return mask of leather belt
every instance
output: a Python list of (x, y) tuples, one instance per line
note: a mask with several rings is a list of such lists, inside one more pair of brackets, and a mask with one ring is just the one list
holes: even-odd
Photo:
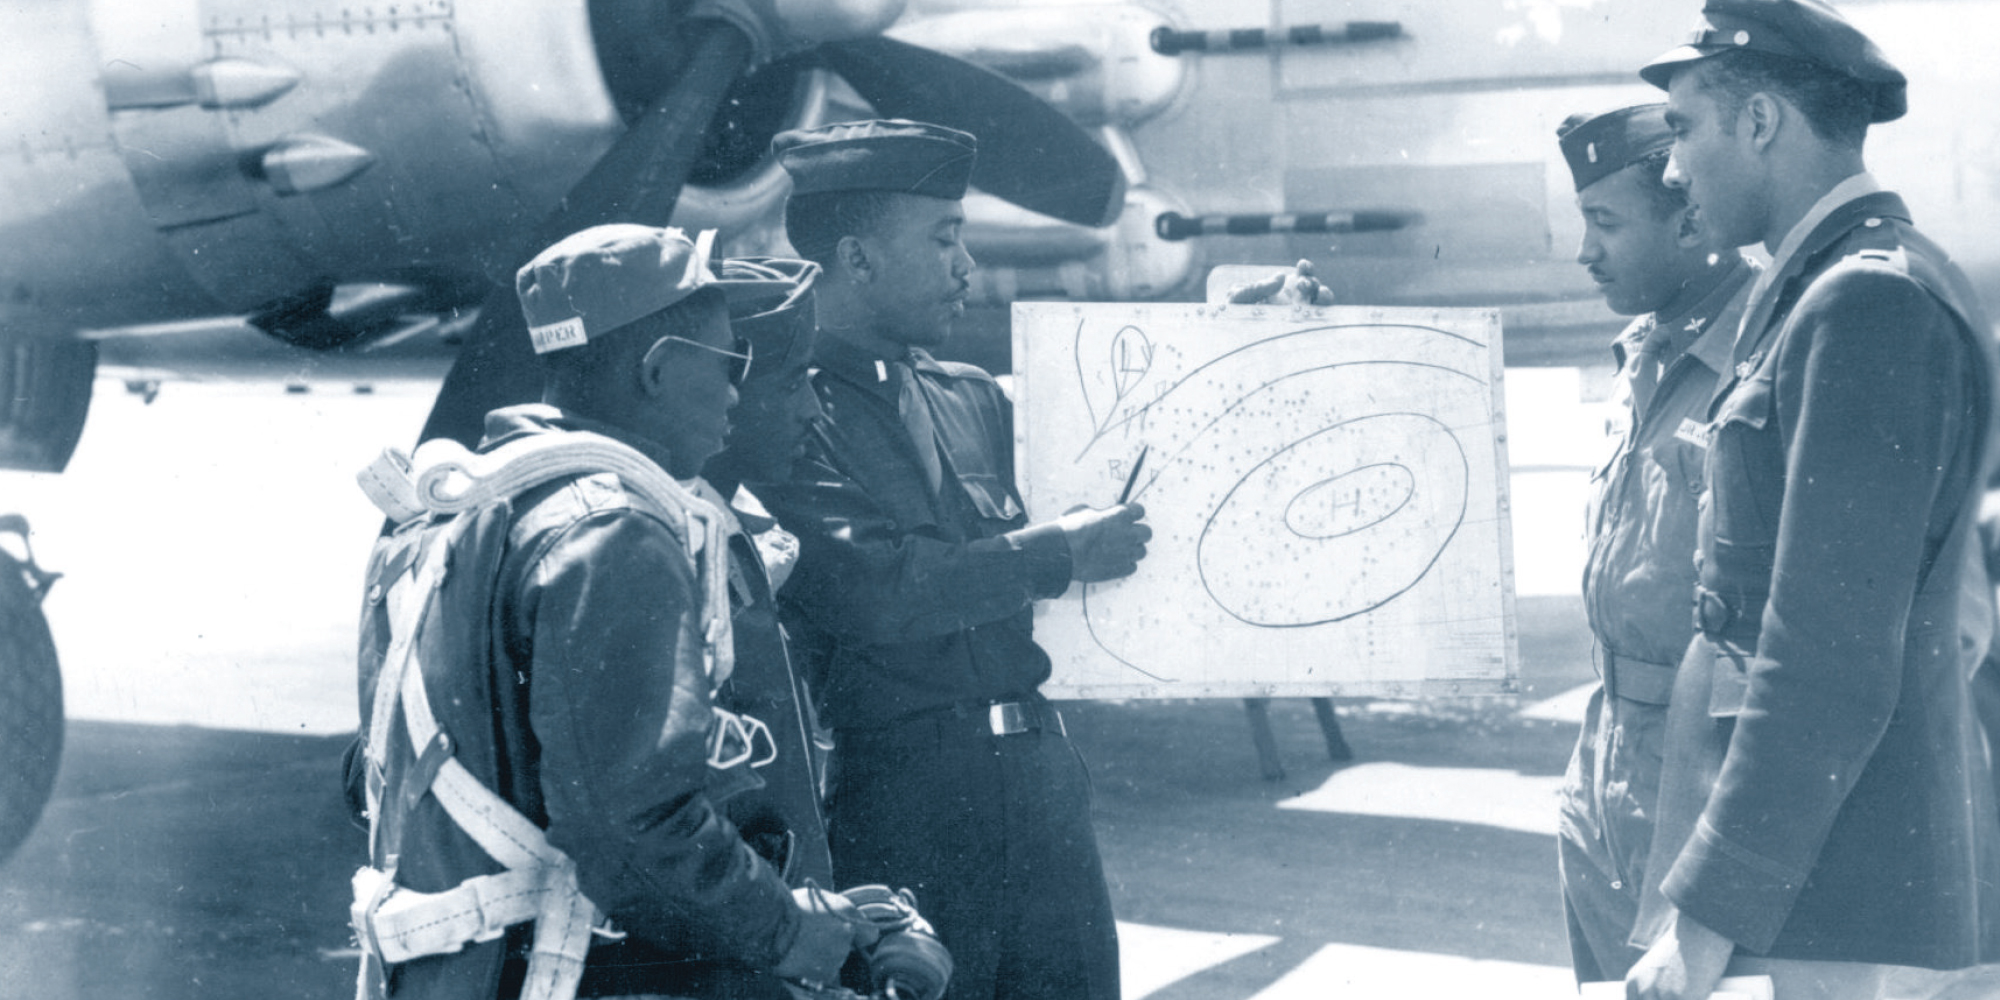
[(993, 702), (986, 706), (987, 728), (996, 736), (1013, 735), (1034, 730), (1051, 729), (1066, 735), (1066, 730), (1058, 710), (1046, 702), (1036, 701)]
[(988, 736), (1009, 736), (1034, 731), (1051, 731), (1067, 736), (1063, 719), (1055, 707), (1039, 696), (1008, 700), (972, 699), (920, 710), (879, 725), (836, 729), (836, 742), (898, 740), (919, 732), (961, 738), (967, 735)]
[(1675, 666), (1625, 657), (1600, 647), (1603, 682), (1607, 694), (1631, 701), (1652, 705), (1665, 705), (1669, 703), (1677, 672)]
[(1060, 715), (1053, 705), (1039, 698), (1015, 700), (971, 700), (954, 703), (908, 717), (905, 721), (917, 721), (926, 719), (951, 720), (954, 725), (961, 721), (985, 735), (1006, 736), (1032, 731), (1051, 730), (1067, 735)]

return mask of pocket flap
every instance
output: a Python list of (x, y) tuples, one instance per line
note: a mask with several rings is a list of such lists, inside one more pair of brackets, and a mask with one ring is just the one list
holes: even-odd
[(1713, 652), (1711, 663), (1712, 672), (1708, 713), (1712, 718), (1736, 717), (1743, 711), (1747, 696), (1749, 663), (1755, 652), (1732, 643), (1711, 640), (1709, 644)]
[(1718, 428), (1730, 424), (1738, 424), (1760, 430), (1765, 428), (1775, 408), (1773, 378), (1767, 374), (1760, 374), (1737, 384), (1723, 401), (1715, 414), (1714, 426)]

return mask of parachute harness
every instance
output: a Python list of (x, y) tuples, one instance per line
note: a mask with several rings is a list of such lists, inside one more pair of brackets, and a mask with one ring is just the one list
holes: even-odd
[[(371, 960), (387, 965), (462, 950), (466, 944), (496, 940), (515, 924), (535, 922), (522, 1000), (574, 1000), (594, 931), (612, 937), (602, 913), (581, 893), (573, 861), (548, 842), (545, 832), (456, 761), (454, 743), (436, 722), (417, 660), (417, 635), (446, 576), (450, 552), (465, 530), (461, 520), (425, 542), (419, 556), (391, 586), (386, 597), (392, 637), (376, 687), (366, 750), (371, 859), (376, 851), (395, 709), (400, 703), (414, 761), (406, 798), (432, 794), (455, 823), (505, 870), (470, 878), (446, 891), (426, 894), (395, 885), (395, 858), (356, 871), (351, 919), (364, 953), (357, 994), (369, 1000)], [(414, 462), (391, 449), (358, 476), (361, 488), (398, 524), (418, 515), (455, 515), (558, 478), (579, 474), (613, 473), (656, 514), (682, 523), (703, 596), (701, 614), (706, 670), (712, 686), (724, 682), (733, 669), (724, 513), (694, 496), (638, 451), (607, 437), (583, 431), (532, 436), (478, 455), (451, 441), (435, 440), (420, 447)]]

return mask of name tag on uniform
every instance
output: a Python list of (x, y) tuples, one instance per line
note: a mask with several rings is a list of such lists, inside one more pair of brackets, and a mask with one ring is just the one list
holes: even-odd
[(1683, 418), (1674, 436), (1678, 439), (1704, 449), (1708, 447), (1712, 434), (1712, 429), (1709, 424), (1697, 422), (1690, 418)]

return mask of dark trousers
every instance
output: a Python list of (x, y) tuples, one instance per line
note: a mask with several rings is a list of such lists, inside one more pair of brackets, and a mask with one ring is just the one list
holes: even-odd
[(844, 730), (837, 733), (835, 785), (829, 803), (829, 830), (837, 886), (877, 883), (910, 890), (955, 960), (948, 1000), (1119, 1000), (1120, 988), (1116, 931), (1090, 817), (1090, 792), (1083, 762), (1065, 736), (1053, 727), (1003, 736), (982, 731), (985, 715), (940, 713), (879, 730)]

